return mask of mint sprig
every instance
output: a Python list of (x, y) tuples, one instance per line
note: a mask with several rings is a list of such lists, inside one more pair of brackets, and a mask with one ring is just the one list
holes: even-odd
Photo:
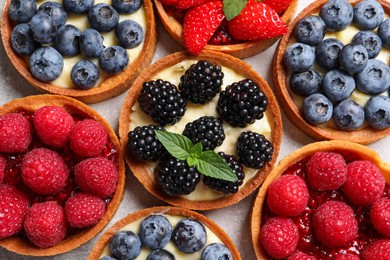
[(248, 1), (249, 0), (223, 0), (223, 11), (225, 15), (225, 16), (228, 21), (232, 19), (241, 13), (241, 12), (245, 7)]
[(237, 177), (233, 171), (217, 153), (210, 150), (204, 152), (201, 142), (195, 143), (194, 145), (190, 139), (183, 135), (161, 130), (155, 130), (156, 135), (159, 140), (171, 155), (180, 160), (186, 161), (189, 166), (195, 166), (198, 171), (203, 175), (227, 181), (238, 181)]

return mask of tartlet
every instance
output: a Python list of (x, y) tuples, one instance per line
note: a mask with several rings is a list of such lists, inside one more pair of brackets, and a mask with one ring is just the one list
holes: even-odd
[(108, 134), (108, 138), (117, 152), (117, 165), (118, 179), (115, 191), (107, 205), (105, 214), (97, 224), (89, 228), (86, 228), (67, 237), (61, 242), (55, 246), (43, 249), (37, 247), (30, 243), (26, 238), (16, 235), (0, 240), (0, 246), (8, 250), (22, 255), (39, 256), (51, 256), (67, 252), (74, 249), (87, 242), (99, 233), (105, 227), (115, 214), (123, 198), (125, 186), (125, 167), (122, 153), (118, 139), (109, 124), (97, 112), (81, 102), (71, 98), (62, 96), (45, 94), (47, 95), (41, 95), (31, 96), (23, 98), (15, 99), (0, 107), (0, 115), (15, 112), (33, 113), (38, 109), (45, 106), (58, 106), (65, 109), (72, 115), (82, 118), (88, 118), (96, 120), (106, 128)]
[[(335, 140), (333, 139), (350, 141), (362, 144), (367, 144), (378, 140), (386, 136), (390, 133), (390, 128), (386, 128), (381, 130), (375, 129), (366, 124), (365, 123), (361, 129), (350, 131), (345, 131), (337, 129), (335, 126), (319, 125), (320, 126), (313, 125), (307, 122), (296, 103), (294, 102), (293, 97), (290, 93), (289, 80), (289, 70), (284, 62), (284, 54), (287, 48), (294, 37), (294, 28), (301, 19), (310, 15), (318, 13), (320, 9), (328, 0), (319, 0), (321, 1), (316, 1), (304, 9), (289, 25), (287, 34), (282, 37), (276, 50), (273, 62), (273, 81), (275, 88), (275, 93), (281, 105), (287, 116), (301, 131), (318, 140)], [(383, 0), (378, 0), (387, 15), (390, 14), (390, 2)], [(362, 0), (353, 0), (349, 2), (354, 6)]]
[(150, 1), (144, 1), (143, 4), (145, 10), (147, 31), (144, 35), (144, 42), (141, 51), (138, 55), (135, 60), (130, 60), (126, 69), (121, 73), (114, 75), (108, 75), (99, 85), (89, 89), (80, 89), (74, 86), (73, 88), (65, 88), (56, 86), (48, 82), (43, 82), (35, 78), (30, 71), (29, 67), (24, 58), (18, 55), (12, 48), (10, 40), (11, 35), (14, 24), (10, 19), (8, 13), (11, 0), (7, 0), (3, 9), (3, 14), (1, 24), (2, 41), (5, 50), (12, 64), (15, 68), (29, 83), (42, 92), (68, 96), (75, 98), (85, 103), (93, 103), (105, 100), (118, 95), (127, 90), (138, 75), (149, 66), (153, 58), (157, 45), (157, 34), (153, 6)]
[[(232, 55), (238, 58), (246, 58), (254, 55), (263, 51), (275, 43), (279, 38), (279, 37), (269, 39), (265, 40), (253, 41), (249, 41), (241, 43), (224, 45), (206, 45), (205, 50), (217, 51)], [(170, 36), (177, 42), (184, 47), (183, 36), (183, 27), (181, 23), (180, 23), (166, 12), (162, 3), (158, 0), (154, 0), (157, 12), (164, 27)], [(295, 13), (298, 4), (298, 0), (293, 0), (290, 5), (280, 18), (288, 25), (292, 19)]]
[[(199, 56), (193, 56), (186, 52), (180, 52), (169, 55), (156, 62), (139, 76), (132, 86), (126, 97), (122, 107), (119, 122), (119, 135), (123, 151), (125, 151), (125, 159), (131, 170), (135, 176), (144, 186), (148, 191), (158, 198), (167, 202), (172, 205), (195, 210), (207, 210), (221, 208), (237, 203), (250, 194), (262, 183), (276, 161), (280, 147), (282, 135), (282, 128), (281, 115), (275, 98), (271, 90), (268, 85), (249, 65), (238, 59), (222, 53), (211, 51), (202, 51)], [(169, 196), (159, 188), (153, 175), (153, 170), (156, 165), (135, 159), (127, 149), (128, 135), (132, 121), (131, 114), (134, 106), (138, 105), (137, 100), (144, 82), (154, 79), (155, 75), (165, 69), (175, 66), (182, 67), (180, 63), (191, 60), (193, 64), (198, 60), (206, 60), (218, 65), (226, 67), (245, 78), (250, 78), (258, 85), (268, 99), (268, 107), (265, 113), (267, 120), (262, 122), (268, 122), (270, 130), (270, 135), (268, 139), (272, 144), (274, 148), (274, 153), (271, 161), (267, 162), (264, 167), (258, 170), (252, 169), (256, 174), (241, 187), (238, 192), (234, 194), (214, 196), (213, 199), (208, 198), (203, 200), (196, 199), (194, 200), (179, 196)], [(194, 117), (201, 117), (197, 113)], [(137, 113), (143, 113), (140, 109)], [(184, 74), (184, 68), (181, 73)], [(147, 117), (144, 113), (142, 116)], [(230, 137), (227, 135), (226, 140)]]

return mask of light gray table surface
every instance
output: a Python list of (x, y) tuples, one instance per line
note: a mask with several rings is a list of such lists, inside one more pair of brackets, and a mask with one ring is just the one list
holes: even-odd
[[(249, 215), (252, 202), (256, 192), (237, 204), (226, 208), (210, 211), (200, 212), (210, 218), (226, 231), (236, 245), (243, 259), (251, 260), (256, 259), (249, 233)], [(167, 204), (157, 199), (147, 192), (139, 182), (128, 171), (126, 183), (126, 191), (122, 202), (116, 214), (112, 220), (101, 233), (84, 245), (67, 253), (51, 257), (46, 257), (46, 259), (66, 260), (86, 259), (97, 240), (107, 228), (111, 227), (115, 222), (131, 213), (144, 208), (155, 206), (165, 205)], [(0, 106), (16, 98), (39, 94), (39, 92), (20, 76), (10, 62), (1, 43), (0, 46)], [(293, 151), (300, 147), (315, 141), (297, 129), (283, 114), (283, 138), (278, 161)], [(121, 106), (127, 92), (121, 95), (99, 103), (89, 105), (99, 112), (110, 124), (117, 133), (118, 127), (118, 119)], [(271, 68), (271, 64), (277, 44), (275, 44), (265, 51), (252, 57), (245, 59), (269, 84), (272, 88)], [(183, 50), (184, 49), (172, 40), (158, 21), (158, 26), (159, 40), (156, 53), (154, 57), (153, 62), (161, 58), (170, 53)], [(379, 152), (384, 160), (390, 162), (390, 137), (385, 138), (368, 146)], [(31, 257), (21, 256), (0, 248), (0, 260), (32, 259), (41, 259), (44, 257)], [(314, 0), (299, 0), (298, 12)], [(5, 0), (0, 0), (0, 6), (4, 5)]]

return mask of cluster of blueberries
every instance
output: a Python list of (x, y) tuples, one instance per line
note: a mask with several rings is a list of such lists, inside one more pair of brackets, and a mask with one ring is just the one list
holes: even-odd
[[(71, 72), (71, 78), (74, 84), (82, 89), (88, 89), (95, 86), (100, 76), (98, 67), (89, 59), (98, 57), (100, 69), (109, 74), (116, 74), (121, 72), (127, 67), (129, 59), (126, 49), (137, 47), (142, 42), (144, 35), (142, 27), (135, 21), (129, 19), (119, 22), (119, 13), (128, 14), (136, 12), (142, 5), (142, 0), (131, 1), (123, 0), (112, 0), (112, 5), (102, 3), (94, 5), (94, 0), (79, 1), (75, 0), (64, 0), (62, 5), (56, 2), (45, 2), (37, 8), (36, 0), (12, 0), (9, 9), (9, 17), (16, 24), (11, 35), (11, 45), (15, 52), (23, 56), (30, 56), (29, 67), (34, 77), (41, 81), (48, 82), (55, 80), (61, 75), (64, 64), (64, 57), (73, 57), (81, 53), (86, 57), (75, 64)], [(67, 23), (68, 14), (82, 15), (87, 14), (90, 28), (82, 32), (75, 26)], [(108, 32), (114, 30), (119, 45), (104, 47), (101, 33)]]
[[(366, 119), (370, 126), (376, 129), (384, 129), (390, 125), (390, 99), (386, 93), (390, 87), (390, 69), (388, 65), (376, 58), (383, 47), (390, 50), (390, 19), (384, 19), (384, 9), (376, 0), (364, 0), (353, 6), (345, 0), (329, 0), (320, 10), (319, 16), (315, 15), (307, 16), (299, 21), (293, 31), (297, 42), (292, 44), (287, 48), (284, 58), (286, 65), (294, 72), (290, 79), (290, 85), (292, 92), (305, 97), (302, 110), (305, 118), (308, 122), (315, 125), (324, 123), (332, 118), (336, 126), (342, 130), (354, 130), (360, 128)], [(326, 31), (342, 31), (352, 23), (361, 30), (353, 38), (352, 42), (344, 46), (338, 39), (332, 38), (324, 39)], [(372, 96), (363, 107), (350, 98), (355, 89)], [(323, 77), (311, 66), (316, 62), (326, 72)]]

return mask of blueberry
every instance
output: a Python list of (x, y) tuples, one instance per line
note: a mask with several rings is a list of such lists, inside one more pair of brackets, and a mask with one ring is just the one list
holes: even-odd
[(351, 4), (344, 0), (331, 0), (324, 4), (320, 10), (320, 16), (324, 21), (326, 25), (326, 29), (329, 31), (340, 31), (344, 29), (352, 23), (353, 17), (353, 8)]
[(67, 14), (65, 10), (62, 5), (56, 2), (44, 2), (38, 9), (38, 13), (45, 13), (52, 17), (54, 20), (56, 24), (57, 29), (64, 25), (66, 22), (67, 18)]
[(83, 89), (88, 89), (96, 85), (97, 82), (100, 76), (99, 70), (97, 66), (92, 62), (88, 60), (81, 60), (74, 65), (71, 72), (71, 78), (73, 83), (77, 86)]
[(324, 95), (317, 93), (305, 98), (303, 105), (303, 114), (306, 120), (310, 123), (315, 125), (327, 122), (331, 117), (333, 112), (333, 106), (329, 99), (324, 96)]
[(92, 7), (88, 12), (88, 20), (91, 27), (91, 28), (95, 29), (100, 32), (108, 32), (114, 29), (117, 25), (119, 21), (119, 15), (117, 11), (111, 6), (110, 5), (101, 3), (102, 4), (97, 4)]
[(143, 30), (141, 26), (135, 21), (131, 20), (124, 20), (119, 23), (115, 30), (115, 33), (119, 43), (121, 46), (128, 49), (137, 47), (142, 41), (143, 39)]
[(172, 232), (172, 227), (170, 223), (164, 216), (158, 215), (151, 215), (143, 220), (140, 225), (140, 230), (139, 235), (143, 245), (149, 248), (154, 249), (160, 249), (164, 247), (170, 240)]
[(386, 64), (379, 60), (373, 59), (368, 61), (367, 65), (364, 69), (355, 76), (357, 88), (364, 93), (372, 95), (376, 95), (381, 93), (387, 90), (390, 86), (390, 68)]
[(350, 75), (339, 69), (334, 69), (336, 70), (331, 70), (326, 73), (323, 79), (322, 84), (322, 89), (327, 98), (332, 102), (336, 102), (341, 101), (350, 97), (356, 86), (354, 78)]
[(110, 251), (113, 256), (118, 259), (134, 259), (141, 254), (141, 247), (142, 246), (140, 238), (135, 234), (131, 231), (118, 231), (112, 238), (109, 244)]
[(369, 58), (368, 57), (368, 53), (366, 49), (363, 45), (355, 43), (351, 43), (346, 45), (345, 45), (340, 52), (339, 57), (340, 64), (343, 69), (352, 75), (361, 71), (366, 67)]
[(101, 34), (97, 31), (93, 29), (86, 29), (81, 35), (79, 39), (79, 46), (82, 53), (88, 58), (98, 57), (102, 54), (105, 47), (103, 44), (103, 38)]
[(34, 40), (30, 27), (27, 23), (23, 23), (15, 26), (11, 34), (11, 44), (14, 51), (20, 55), (25, 55), (30, 56), (36, 48), (37, 49), (40, 45), (40, 44)]
[(175, 257), (169, 252), (163, 249), (157, 249), (153, 251), (147, 256), (146, 260), (175, 260)]
[(376, 57), (380, 53), (382, 45), (382, 41), (378, 35), (370, 31), (360, 31), (354, 36), (352, 41), (359, 44), (363, 45), (366, 49), (368, 53), (369, 58), (372, 59)]
[(52, 47), (42, 47), (35, 50), (32, 54), (30, 58), (29, 64), (30, 70), (34, 77), (41, 81), (48, 82), (52, 81), (56, 79), (61, 75), (63, 68), (64, 63), (63, 58), (57, 50)]
[(334, 108), (333, 117), (334, 122), (339, 129), (344, 130), (353, 130), (357, 129), (363, 125), (365, 116), (363, 108), (354, 101), (350, 99), (347, 99), (342, 101)]
[(226, 246), (220, 243), (213, 243), (209, 245), (203, 250), (201, 257), (201, 260), (212, 260), (219, 259), (228, 260), (232, 260), (233, 258), (231, 254), (231, 253)]
[(313, 70), (307, 70), (309, 71), (301, 72), (297, 72), (292, 75), (290, 81), (290, 86), (294, 93), (295, 93), (301, 96), (308, 96), (315, 93), (319, 92), (321, 85), (322, 78), (318, 73), (317, 71)]
[(207, 239), (206, 236), (206, 232), (204, 226), (199, 222), (194, 220), (188, 219), (184, 219), (177, 223), (173, 231), (172, 236), (172, 241), (180, 251), (188, 254), (196, 252), (202, 249), (205, 244)]
[(79, 41), (81, 35), (81, 31), (76, 27), (70, 24), (69, 24), (62, 26), (58, 31), (56, 36), (54, 40), (54, 47), (64, 56), (69, 56), (69, 57), (77, 55), (80, 52)]
[(374, 96), (369, 99), (364, 108), (365, 116), (365, 117), (368, 122), (370, 126), (376, 129), (384, 129), (390, 126), (390, 99), (389, 97), (381, 96)]
[(31, 20), (30, 22), (30, 26), (34, 39), (38, 42), (43, 44), (47, 44), (52, 43), (56, 34), (56, 30), (57, 30), (54, 19), (52, 17), (45, 13), (39, 13), (35, 15), (34, 15)]
[(99, 58), (99, 62), (101, 69), (107, 73), (112, 74), (116, 74), (122, 72), (127, 67), (129, 60), (126, 50), (123, 47), (119, 46), (111, 46), (107, 48), (106, 48), (100, 56)]
[(290, 46), (287, 49), (284, 55), (284, 60), (287, 66), (294, 71), (302, 72), (307, 70), (313, 65), (315, 58), (314, 52), (311, 46), (301, 43), (295, 43)]
[(63, 0), (63, 2), (64, 6), (67, 11), (72, 13), (79, 14), (87, 13), (89, 10), (94, 4), (94, 0)]
[(354, 6), (354, 18), (353, 20), (355, 24), (359, 29), (364, 30), (372, 30), (379, 26), (379, 25), (382, 21), (384, 18), (384, 12), (383, 8), (377, 1), (373, 0), (363, 0)]
[(341, 50), (344, 46), (340, 41), (334, 38), (328, 38), (319, 43), (316, 48), (315, 52), (316, 62), (321, 66), (328, 69), (333, 69), (339, 66), (339, 54)]
[(112, 0), (112, 6), (120, 13), (130, 14), (135, 12), (142, 6), (143, 0)]
[(26, 23), (30, 21), (32, 17), (36, 14), (37, 10), (36, 0), (11, 0), (9, 8), (9, 18), (13, 21), (18, 24), (21, 23)]
[(384, 47), (390, 49), (390, 18), (388, 18), (384, 20), (380, 25), (377, 32), (382, 41)]
[(314, 15), (309, 16), (305, 17), (299, 21), (295, 27), (294, 32), (295, 37), (298, 42), (304, 43), (309, 45), (314, 46), (318, 44), (323, 40), (325, 33), (325, 24), (321, 17)]
[(117, 259), (110, 256), (105, 256), (99, 259), (100, 260), (115, 260)]

